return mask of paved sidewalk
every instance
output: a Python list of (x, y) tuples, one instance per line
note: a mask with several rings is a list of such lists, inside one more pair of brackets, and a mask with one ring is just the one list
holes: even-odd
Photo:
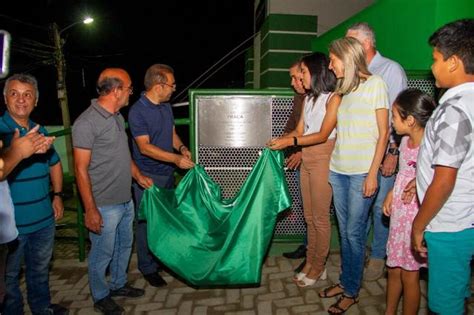
[[(117, 298), (118, 303), (124, 307), (127, 314), (224, 314), (229, 315), (240, 314), (244, 315), (257, 314), (327, 314), (327, 309), (336, 299), (320, 299), (317, 294), (318, 290), (337, 281), (339, 270), (339, 253), (332, 253), (328, 261), (328, 279), (324, 281), (318, 281), (315, 286), (306, 288), (299, 288), (292, 282), (293, 270), (302, 260), (290, 260), (278, 255), (268, 257), (263, 268), (261, 285), (257, 287), (234, 289), (193, 289), (164, 272), (162, 274), (169, 284), (163, 288), (156, 288), (148, 285), (136, 268), (136, 254), (132, 255), (129, 274), (129, 279), (132, 285), (146, 290), (145, 296), (135, 299)], [(72, 244), (67, 244), (57, 241), (50, 279), (50, 283), (53, 303), (59, 303), (69, 308), (71, 314), (99, 314), (94, 311), (91, 297), (89, 292), (86, 262), (79, 262), (76, 257), (76, 247)], [(360, 295), (360, 302), (351, 308), (346, 314), (384, 314), (386, 279), (382, 279), (376, 282), (364, 282)], [(426, 305), (426, 283), (422, 280), (422, 295), (421, 308), (419, 314), (427, 314)], [(474, 312), (474, 300), (471, 299), (469, 315)], [(26, 288), (23, 279), (22, 288)]]

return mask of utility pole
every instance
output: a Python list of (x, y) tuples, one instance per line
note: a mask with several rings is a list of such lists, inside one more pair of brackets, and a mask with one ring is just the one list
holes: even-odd
[(66, 154), (68, 169), (70, 176), (75, 176), (73, 159), (72, 140), (70, 131), (71, 127), (70, 117), (68, 105), (68, 100), (65, 76), (66, 78), (66, 64), (63, 52), (63, 47), (64, 41), (61, 37), (60, 31), (56, 23), (52, 23), (51, 27), (52, 31), (55, 50), (55, 64), (57, 72), (57, 93), (62, 115), (63, 129), (69, 133), (64, 136), (65, 140)]

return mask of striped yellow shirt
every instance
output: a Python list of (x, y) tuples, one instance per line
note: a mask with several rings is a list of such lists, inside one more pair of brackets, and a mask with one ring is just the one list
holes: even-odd
[(377, 75), (372, 75), (364, 82), (360, 84), (356, 90), (343, 96), (337, 115), (337, 138), (334, 150), (331, 157), (330, 167), (331, 171), (343, 174), (363, 174), (368, 172), (374, 156), (377, 141), (379, 136), (376, 117), (376, 109), (389, 109), (387, 86), (381, 77)]

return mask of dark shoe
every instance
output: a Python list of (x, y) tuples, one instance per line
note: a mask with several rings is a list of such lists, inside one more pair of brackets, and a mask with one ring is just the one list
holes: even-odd
[(300, 265), (293, 271), (296, 273), (300, 273), (304, 267), (306, 263), (306, 259), (304, 259)]
[(119, 315), (123, 314), (124, 310), (124, 308), (119, 305), (114, 301), (112, 300), (110, 296), (108, 296), (94, 303), (94, 309), (101, 312), (106, 315)]
[(283, 253), (283, 256), (290, 259), (297, 259), (301, 258), (306, 257), (306, 246), (304, 245), (300, 245), (295, 251), (291, 252), (287, 252)]
[(135, 288), (133, 287), (128, 284), (126, 284), (126, 285), (119, 289), (115, 290), (110, 290), (110, 296), (112, 297), (116, 296), (129, 297), (131, 298), (143, 296), (145, 292), (143, 289)]
[[(69, 310), (66, 308), (58, 304), (50, 304), (50, 306), (41, 310), (41, 311), (32, 312), (32, 315), (67, 315), (69, 314)], [(0, 314), (4, 314), (1, 312), (0, 310)]]
[(144, 277), (151, 286), (158, 287), (162, 287), (167, 285), (167, 282), (156, 272), (157, 273), (153, 273), (144, 275)]
[(67, 315), (69, 314), (69, 310), (66, 308), (58, 304), (51, 304), (49, 307), (53, 312), (54, 315)]

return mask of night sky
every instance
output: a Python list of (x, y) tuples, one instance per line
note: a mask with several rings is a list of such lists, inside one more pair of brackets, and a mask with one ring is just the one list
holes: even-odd
[[(106, 1), (39, 0), (35, 1), (7, 1), (2, 1), (0, 8), (0, 29), (6, 30), (12, 34), (12, 48), (9, 73), (27, 72), (36, 76), (39, 82), (40, 98), (32, 118), (43, 125), (61, 124), (61, 114), (56, 96), (56, 71), (53, 61), (50, 35), (48, 24), (56, 22), (60, 29), (81, 20), (87, 13), (96, 19), (92, 25), (77, 24), (62, 33), (66, 41), (64, 48), (67, 65), (67, 84), (71, 117), (72, 122), (90, 103), (90, 99), (96, 97), (95, 83), (99, 73), (106, 67), (123, 67), (131, 74), (135, 92), (129, 100), (132, 105), (143, 89), (143, 77), (147, 68), (154, 63), (166, 63), (174, 68), (178, 88), (172, 103), (187, 100), (187, 92), (177, 96), (187, 86), (233, 49), (253, 35), (253, 0), (228, 1), (224, 0), (194, 1)], [(244, 88), (244, 54), (241, 54), (205, 82), (198, 81), (191, 88), (208, 88)], [(230, 59), (251, 45), (251, 40), (230, 55)], [(179, 117), (186, 114), (186, 109), (175, 109), (175, 116)], [(6, 108), (2, 100), (0, 113)], [(126, 116), (129, 110), (125, 109), (121, 111)], [(3, 90), (3, 79), (0, 86)]]

